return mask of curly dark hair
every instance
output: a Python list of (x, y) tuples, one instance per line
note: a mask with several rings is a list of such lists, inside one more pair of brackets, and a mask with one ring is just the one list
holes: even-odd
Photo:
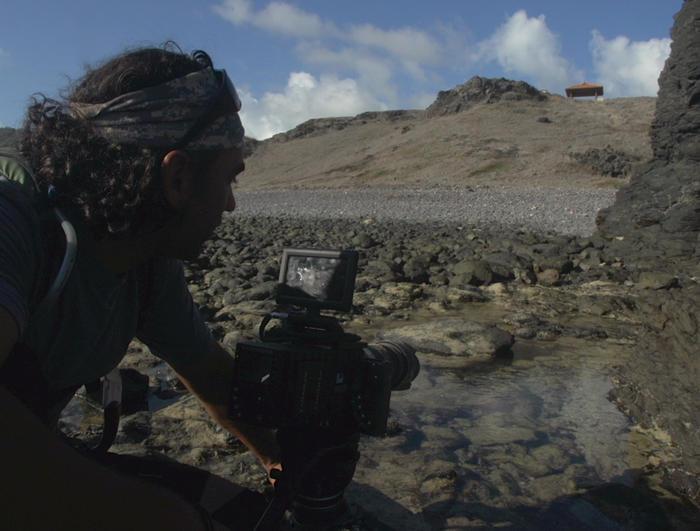
[[(126, 52), (90, 70), (71, 87), (63, 102), (36, 94), (27, 111), (20, 148), (22, 154), (32, 168), (41, 187), (46, 190), (52, 185), (55, 190), (54, 199), (58, 206), (68, 207), (80, 213), (95, 239), (128, 237), (162, 226), (175, 214), (166, 201), (162, 191), (160, 176), (160, 163), (168, 150), (112, 143), (95, 133), (88, 122), (70, 116), (65, 107), (72, 102), (103, 103), (125, 93), (164, 83), (211, 65), (207, 55), (186, 55), (172, 43), (167, 43), (161, 48), (144, 48)], [(195, 163), (207, 167), (216, 155), (212, 150), (192, 153)]]

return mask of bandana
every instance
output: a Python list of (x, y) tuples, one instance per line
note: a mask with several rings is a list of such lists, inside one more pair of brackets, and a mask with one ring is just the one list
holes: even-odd
[[(209, 67), (159, 85), (121, 95), (107, 102), (98, 104), (70, 103), (70, 114), (76, 118), (88, 120), (101, 136), (112, 142), (124, 144), (137, 144), (154, 148), (167, 148), (176, 145), (196, 121), (207, 112), (220, 93), (221, 86), (213, 69)], [(241, 148), (243, 144), (244, 129), (237, 112), (232, 112), (218, 117), (207, 126), (203, 133), (186, 145), (191, 150)]]

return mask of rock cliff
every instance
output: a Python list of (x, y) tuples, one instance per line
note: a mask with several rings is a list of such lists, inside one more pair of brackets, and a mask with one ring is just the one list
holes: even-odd
[(668, 259), (670, 268), (679, 262), (687, 266), (686, 273), (698, 276), (698, 233), (700, 229), (700, 140), (700, 65), (697, 60), (700, 49), (700, 1), (687, 0), (678, 15), (672, 33), (673, 41), (671, 54), (659, 79), (660, 87), (651, 135), (653, 159), (637, 169), (628, 185), (620, 190), (614, 205), (601, 211), (597, 217), (600, 234), (611, 240), (610, 248), (618, 248), (620, 253), (644, 263), (657, 256)]
[(697, 502), (700, 498), (700, 395), (696, 390), (700, 372), (700, 314), (698, 310), (700, 266), (698, 258), (700, 251), (700, 105), (700, 0), (686, 0), (676, 19), (672, 34), (672, 51), (659, 80), (660, 87), (651, 136), (654, 158), (634, 173), (629, 184), (619, 191), (615, 204), (599, 213), (597, 220), (600, 234), (607, 239), (606, 252), (623, 258), (626, 267), (651, 291), (640, 303), (639, 311), (646, 327), (638, 354), (633, 362), (621, 368), (614, 397), (635, 420), (648, 427), (661, 429), (669, 435), (675, 457), (662, 464), (671, 483)]

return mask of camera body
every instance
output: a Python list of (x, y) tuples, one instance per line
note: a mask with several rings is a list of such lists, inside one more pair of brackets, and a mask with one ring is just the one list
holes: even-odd
[(382, 435), (386, 429), (391, 389), (391, 371), (388, 362), (373, 357), (370, 350), (359, 343), (327, 345), (292, 342), (263, 342), (259, 343), (239, 343), (236, 350), (236, 370), (230, 406), (231, 417), (246, 422), (274, 428), (285, 427), (308, 428), (348, 428), (372, 435)]
[[(344, 332), (335, 318), (320, 315), (320, 309), (350, 311), (358, 258), (357, 251), (288, 248), (283, 251), (276, 302), (285, 309), (267, 314), (260, 327), (260, 342), (242, 342), (237, 344), (229, 414), (232, 419), (273, 428), (318, 428), (381, 435), (385, 433), (392, 388), (407, 388), (418, 371), (418, 363), (411, 347), (392, 345), (368, 345), (355, 336)], [(267, 332), (266, 327), (275, 318), (281, 325)]]

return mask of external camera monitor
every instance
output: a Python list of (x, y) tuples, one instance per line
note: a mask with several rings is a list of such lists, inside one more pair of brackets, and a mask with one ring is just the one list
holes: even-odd
[(284, 248), (280, 268), (279, 283), (276, 299), (278, 304), (301, 306), (311, 309), (328, 309), (346, 312), (351, 309), (358, 258), (357, 250), (334, 250), (291, 248)]

